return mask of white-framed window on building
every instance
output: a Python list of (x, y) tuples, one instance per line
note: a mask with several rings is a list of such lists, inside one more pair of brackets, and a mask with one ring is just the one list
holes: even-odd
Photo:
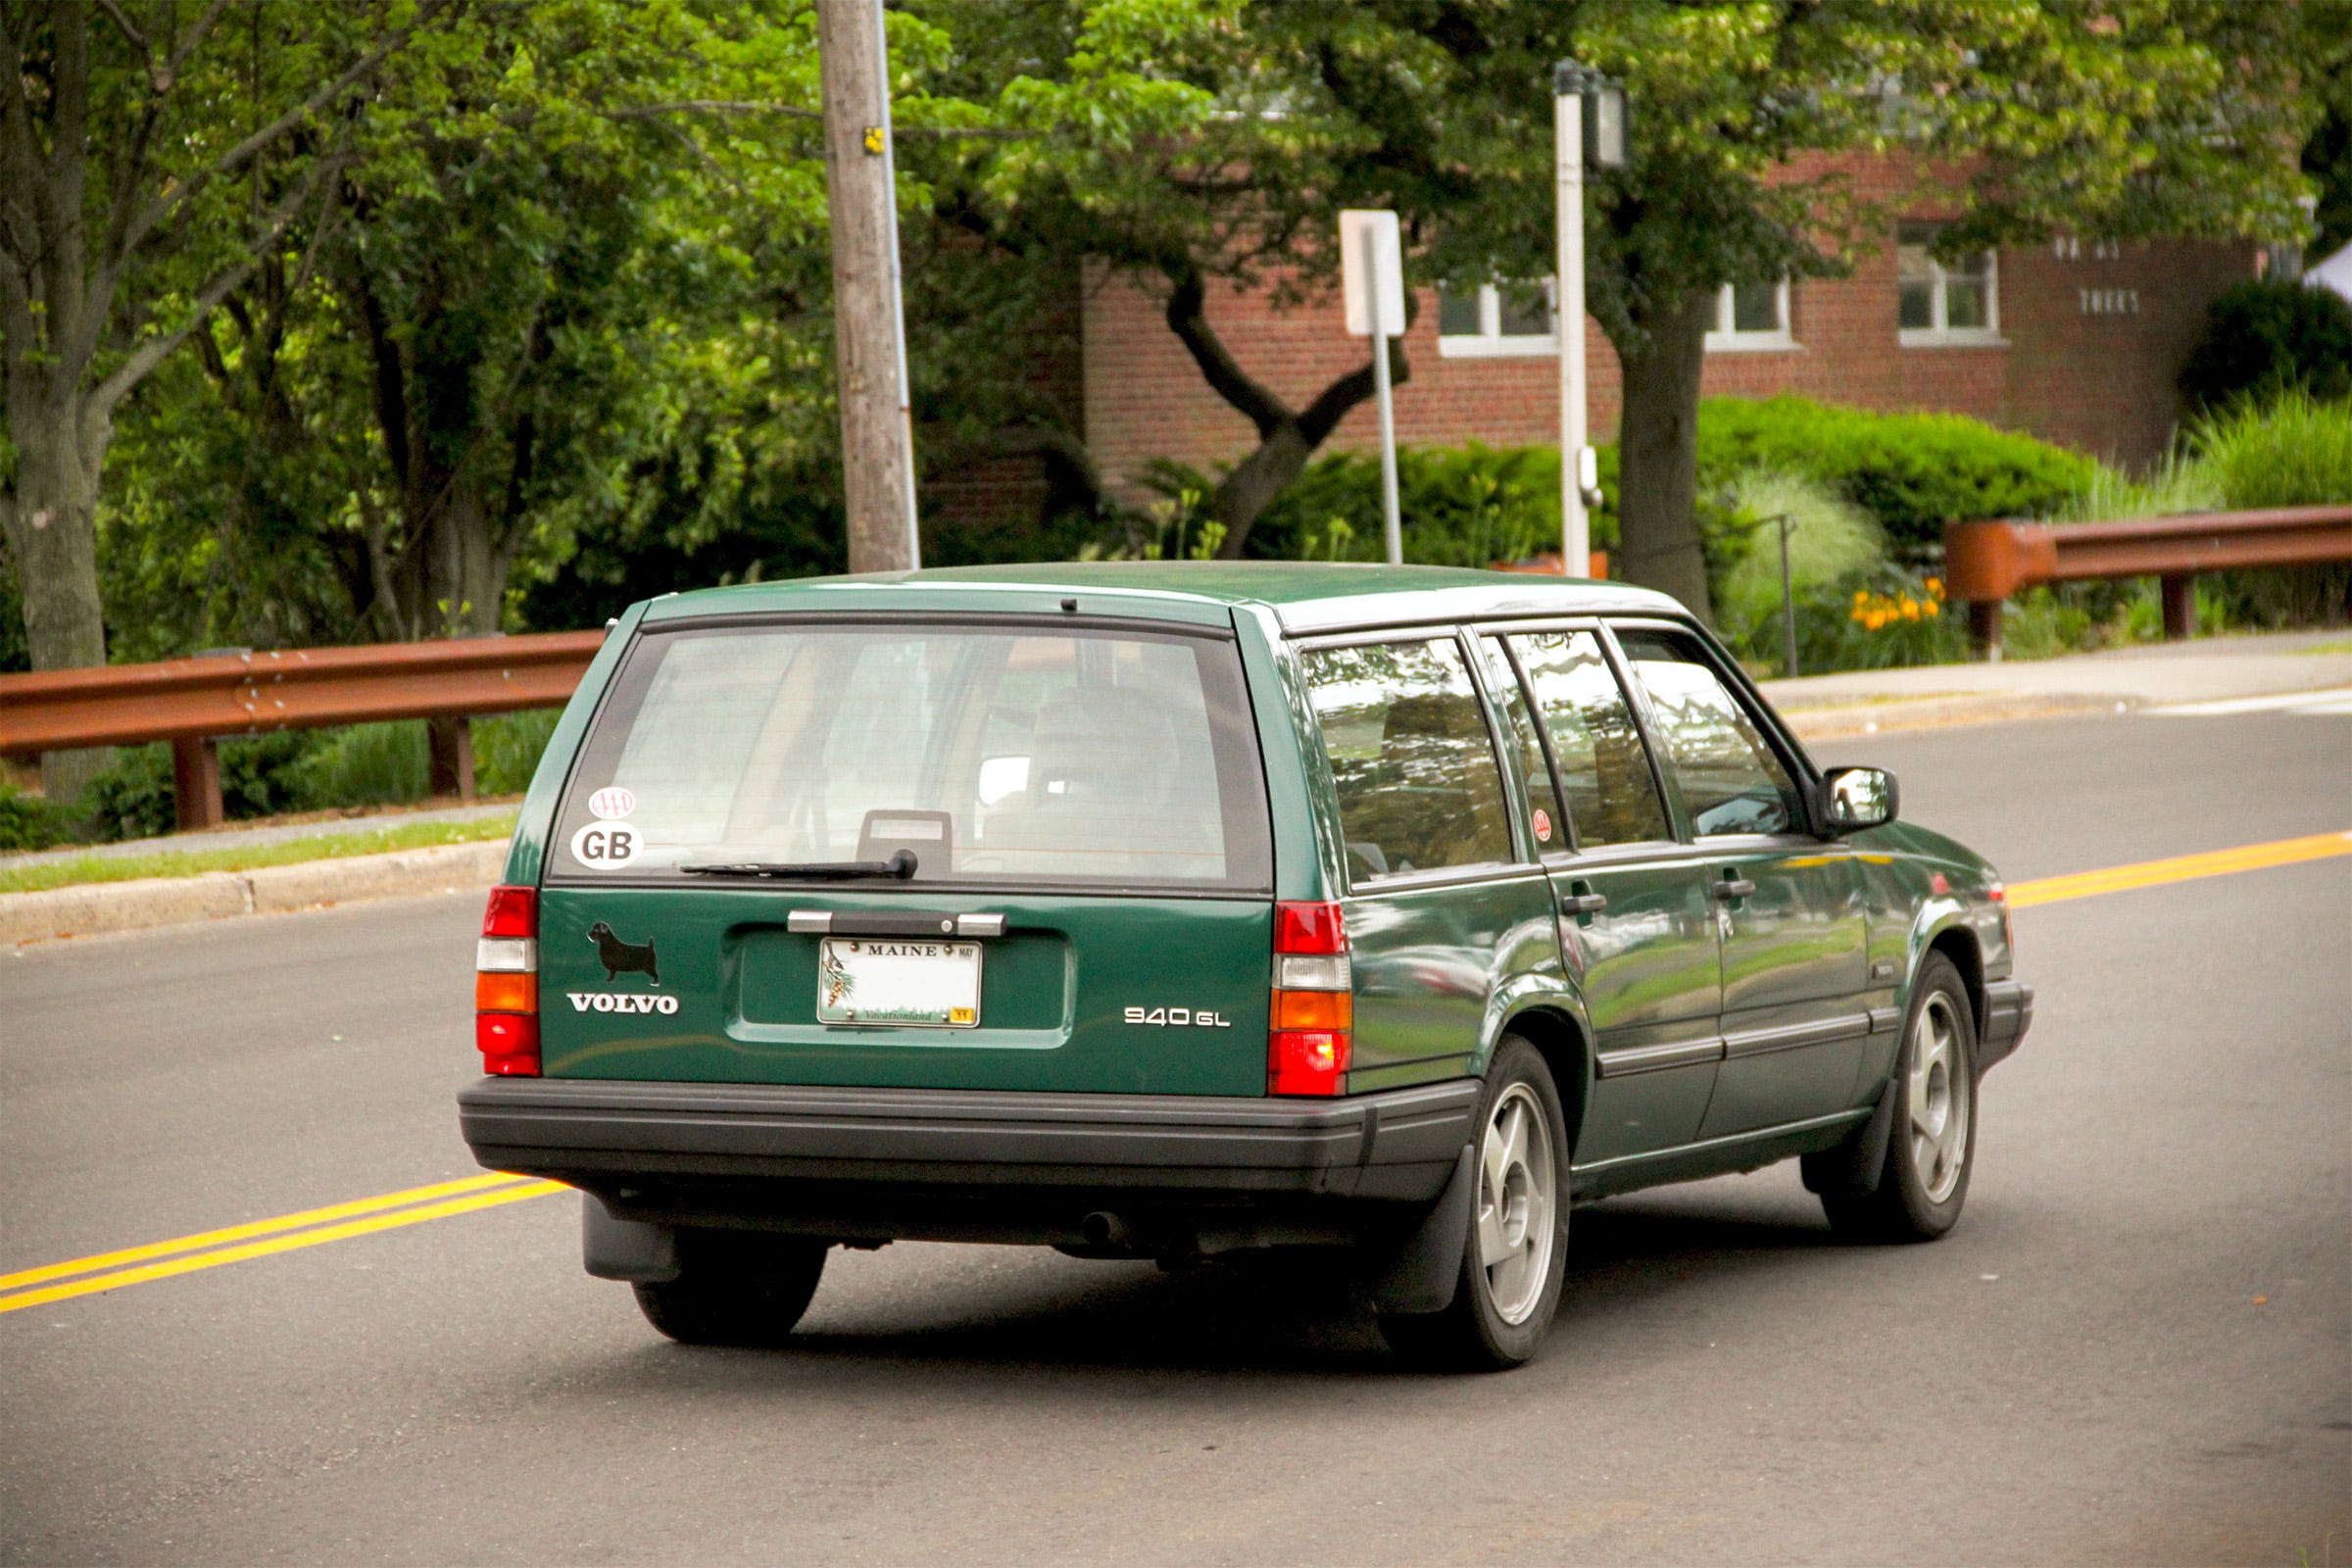
[(1897, 226), (1898, 342), (1907, 347), (2000, 344), (1996, 256), (1988, 249), (1946, 264), (1932, 254), (1939, 224), (1906, 220)]
[(1494, 357), (1517, 355), (1554, 355), (1557, 349), (1551, 300), (1553, 286), (1550, 278), (1533, 282), (1462, 286), (1441, 285), (1439, 292), (1439, 344), (1442, 357)]
[(1735, 284), (1723, 286), (1719, 291), (1714, 321), (1704, 340), (1706, 352), (1787, 351), (1797, 347), (1790, 328), (1790, 286), (1785, 278), (1777, 283)]

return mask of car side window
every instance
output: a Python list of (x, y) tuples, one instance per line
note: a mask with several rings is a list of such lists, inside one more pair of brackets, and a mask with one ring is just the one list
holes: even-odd
[(1686, 639), (1654, 631), (1621, 632), (1620, 643), (1649, 703), (1652, 723), (1699, 836), (1784, 833), (1802, 829), (1806, 820), (1799, 795), (1788, 772), (1747, 711), (1694, 647)]
[(1540, 854), (1567, 848), (1569, 842), (1567, 807), (1556, 793), (1549, 764), (1519, 679), (1499, 637), (1488, 635), (1478, 638), (1488, 687), (1503, 713), (1509, 742), (1516, 750), (1524, 797), (1522, 806)]
[(1593, 632), (1516, 633), (1510, 640), (1525, 670), (1550, 740), (1559, 782), (1581, 848), (1672, 839), (1674, 835), (1629, 703)]
[(1350, 874), (1357, 878), (1505, 861), (1512, 858), (1498, 767), (1487, 725), (1458, 644), (1450, 637), (1308, 650), (1304, 657), (1311, 704), (1317, 715), (1337, 793)]

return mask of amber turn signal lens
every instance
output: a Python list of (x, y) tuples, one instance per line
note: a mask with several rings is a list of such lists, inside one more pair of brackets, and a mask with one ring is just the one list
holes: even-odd
[(1352, 1020), (1352, 996), (1346, 991), (1275, 991), (1273, 995), (1273, 1028), (1285, 1030), (1349, 1030)]
[(536, 978), (534, 974), (510, 972), (481, 972), (476, 975), (476, 1011), (527, 1013), (536, 1012)]

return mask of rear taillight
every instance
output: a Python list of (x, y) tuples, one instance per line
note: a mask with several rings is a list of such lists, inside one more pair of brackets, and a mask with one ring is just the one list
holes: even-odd
[(541, 1073), (536, 997), (536, 889), (502, 885), (491, 890), (477, 947), (476, 1004), (476, 1043), (487, 1074), (535, 1076)]
[(1340, 906), (1329, 903), (1285, 903), (1277, 904), (1267, 1090), (1272, 1095), (1335, 1096), (1343, 1093), (1350, 1062), (1352, 1011), (1351, 975)]

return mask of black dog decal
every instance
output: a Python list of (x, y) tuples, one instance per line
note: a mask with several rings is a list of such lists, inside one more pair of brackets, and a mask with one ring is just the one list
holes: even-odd
[(596, 943), (601, 963), (606, 968), (608, 982), (624, 972), (637, 972), (647, 974), (654, 985), (661, 985), (654, 942), (650, 940), (642, 945), (633, 945), (619, 940), (607, 922), (599, 921), (589, 929), (588, 936)]

